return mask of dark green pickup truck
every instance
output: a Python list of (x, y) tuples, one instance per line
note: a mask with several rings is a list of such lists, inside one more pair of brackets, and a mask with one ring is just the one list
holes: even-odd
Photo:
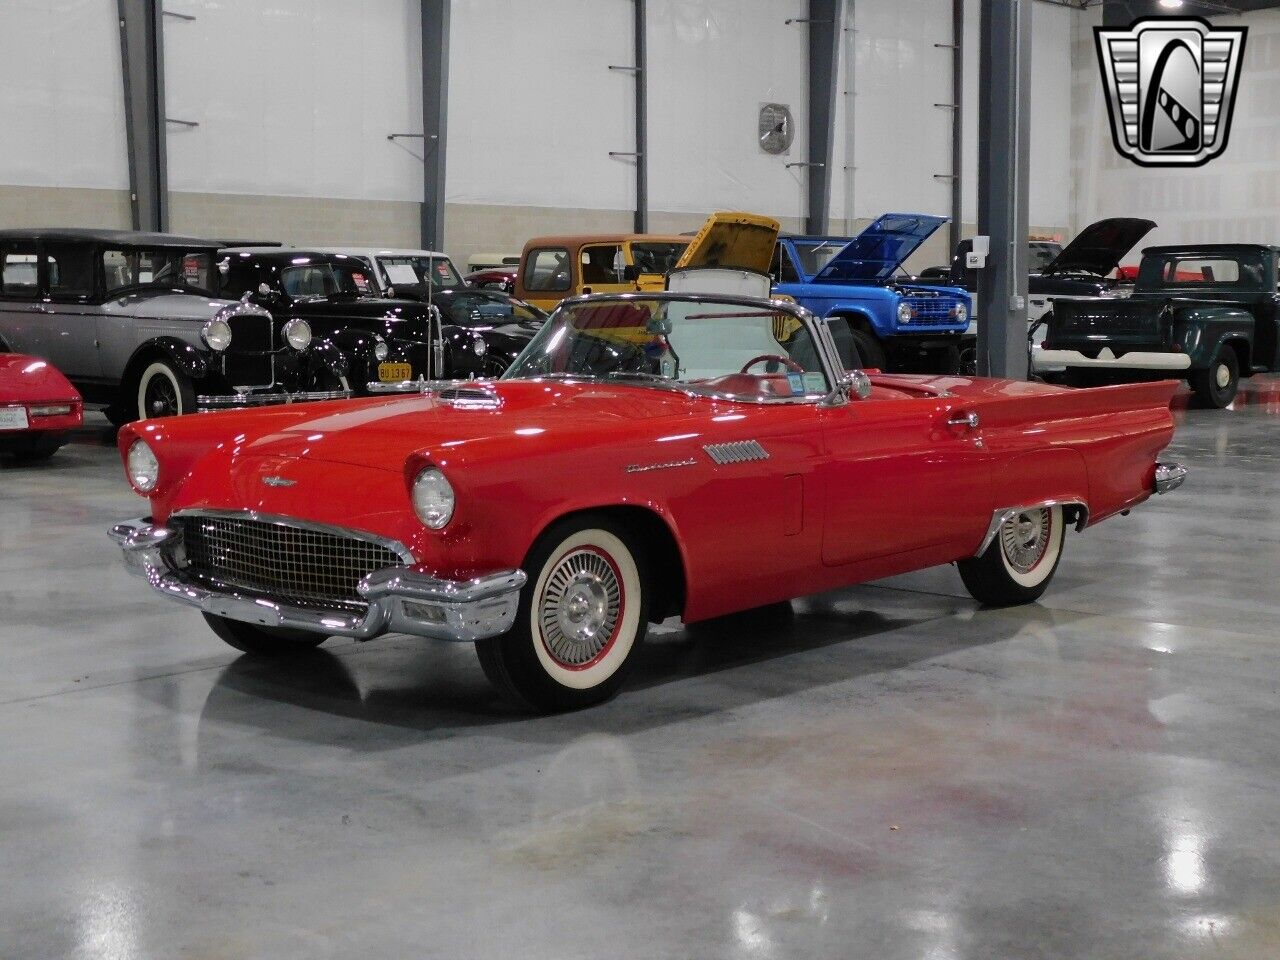
[(1228, 407), (1236, 395), (1240, 378), (1280, 368), (1280, 345), (1277, 334), (1280, 318), (1277, 266), (1280, 247), (1252, 244), (1152, 247), (1144, 250), (1133, 294), (1128, 298), (1066, 300), (1053, 303), (1043, 344), (1033, 350), (1032, 369), (1046, 379), (1073, 384), (1159, 379), (1187, 379), (1202, 404), (1216, 408)]

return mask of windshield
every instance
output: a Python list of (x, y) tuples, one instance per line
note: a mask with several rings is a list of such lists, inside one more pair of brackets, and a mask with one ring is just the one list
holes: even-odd
[(503, 379), (551, 377), (609, 379), (661, 386), (678, 384), (691, 391), (757, 402), (778, 399), (819, 399), (831, 390), (812, 327), (795, 314), (762, 301), (698, 300), (675, 298), (594, 298), (560, 306), (504, 375)]
[(807, 276), (813, 276), (826, 266), (833, 256), (846, 245), (848, 241), (843, 239), (818, 242), (793, 241), (804, 272)]
[(151, 286), (167, 289), (191, 289), (201, 292), (213, 290), (212, 276), (213, 254), (209, 251), (188, 252), (180, 249), (132, 250), (109, 249), (102, 253), (107, 298), (111, 298), (123, 291), (133, 288)]
[(402, 285), (428, 284), (436, 289), (440, 289), (465, 286), (464, 282), (449, 259), (445, 257), (407, 256), (379, 256), (378, 260), (383, 269), (389, 284), (393, 286)]
[(281, 272), (281, 285), (285, 293), (294, 298), (323, 297), (345, 294), (361, 297), (376, 296), (377, 292), (370, 279), (368, 267), (361, 261), (354, 258), (343, 258), (337, 261), (316, 260), (283, 268)]
[(434, 302), (441, 308), (446, 322), (466, 327), (491, 327), (497, 324), (516, 322), (521, 323), (539, 323), (546, 319), (545, 313), (523, 302), (500, 294), (481, 290), (470, 290), (464, 293), (445, 295)]
[(688, 242), (632, 241), (631, 246), (632, 261), (640, 274), (666, 274), (672, 270), (687, 246)]

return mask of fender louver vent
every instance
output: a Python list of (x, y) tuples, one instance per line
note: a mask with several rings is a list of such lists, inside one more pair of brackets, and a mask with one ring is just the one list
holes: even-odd
[(702, 448), (714, 462), (721, 465), (727, 465), (769, 459), (769, 453), (755, 440), (706, 445)]

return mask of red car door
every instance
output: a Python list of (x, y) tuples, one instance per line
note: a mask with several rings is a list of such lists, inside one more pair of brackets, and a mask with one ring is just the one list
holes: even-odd
[(826, 411), (824, 430), (827, 452), (823, 486), (825, 501), (822, 560), (825, 565), (838, 565), (916, 550), (953, 545), (964, 550), (979, 540), (991, 518), (994, 500), (991, 456), (983, 442), (981, 423), (970, 425), (969, 415), (980, 416), (979, 409), (952, 398), (918, 397), (913, 398), (856, 400)]

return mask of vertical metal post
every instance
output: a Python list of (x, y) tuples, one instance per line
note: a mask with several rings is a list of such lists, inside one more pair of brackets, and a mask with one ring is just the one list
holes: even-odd
[(448, 98), (450, 0), (421, 0), (423, 133), (424, 137), (424, 188), (420, 225), (421, 245), (427, 249), (443, 251), (446, 195), (445, 187)]
[(978, 373), (1024, 380), (1027, 374), (1028, 198), (1030, 113), (1029, 109), (1032, 0), (988, 0), (981, 5), (980, 29), (981, 41), (979, 91), (978, 233), (990, 236), (990, 252), (985, 270), (979, 271)]
[(950, 252), (952, 256), (962, 238), (962, 226), (963, 210), (962, 201), (964, 66), (964, 0), (953, 0), (952, 61), (952, 89), (953, 116), (951, 155), (951, 219), (949, 232)]
[(634, 18), (635, 118), (636, 203), (634, 218), (634, 229), (636, 233), (646, 233), (648, 229), (648, 157), (647, 134), (647, 0), (634, 0)]
[(122, 73), (131, 198), (132, 225), (134, 229), (160, 231), (168, 230), (169, 210), (167, 187), (166, 127), (164, 101), (163, 35), (161, 0), (117, 0), (120, 33)]
[(840, 42), (843, 19), (843, 0), (808, 0), (808, 113), (806, 233), (823, 236), (827, 232), (830, 195)]

